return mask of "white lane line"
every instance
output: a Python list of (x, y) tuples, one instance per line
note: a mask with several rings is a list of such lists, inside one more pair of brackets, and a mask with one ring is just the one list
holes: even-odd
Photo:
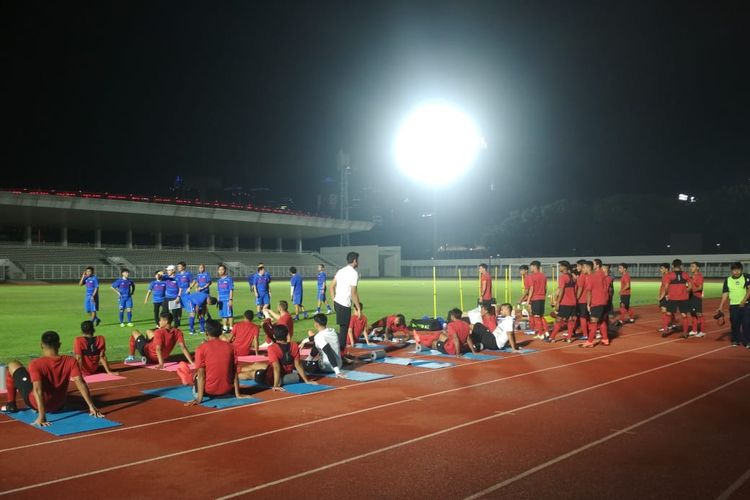
[(730, 498), (750, 477), (750, 469), (749, 469), (742, 475), (720, 495), (717, 498), (717, 500), (726, 500)]

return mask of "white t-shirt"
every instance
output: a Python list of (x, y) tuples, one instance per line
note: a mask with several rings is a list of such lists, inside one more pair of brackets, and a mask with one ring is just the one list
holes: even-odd
[(476, 308), (468, 311), (467, 314), (471, 325), (473, 325), (477, 323), (482, 323), (481, 307)]
[[(320, 331), (314, 335), (314, 343), (320, 352), (319, 365), (323, 371), (329, 372), (331, 371), (338, 373), (342, 365), (342, 360), (338, 355), (340, 351), (340, 347), (338, 335), (332, 328), (327, 328)], [(326, 344), (330, 345), (336, 355), (337, 359), (331, 361), (323, 350)]]
[(514, 319), (512, 315), (511, 316), (497, 317), (498, 321), (496, 329), (492, 333), (496, 340), (497, 345), (501, 350), (508, 343), (509, 335), (513, 331), (514, 327)]
[(352, 301), (351, 286), (357, 286), (359, 277), (355, 268), (350, 265), (347, 265), (337, 271), (335, 275), (336, 287), (334, 291), (334, 301), (345, 307), (351, 307)]

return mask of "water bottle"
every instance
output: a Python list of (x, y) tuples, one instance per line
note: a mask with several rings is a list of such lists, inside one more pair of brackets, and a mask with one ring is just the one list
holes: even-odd
[(0, 363), (0, 391), (4, 392), (6, 389), (6, 373), (7, 367), (4, 363)]

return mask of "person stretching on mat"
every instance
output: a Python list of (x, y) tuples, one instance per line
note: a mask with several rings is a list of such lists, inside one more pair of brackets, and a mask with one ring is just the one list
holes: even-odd
[(244, 313), (245, 320), (234, 324), (231, 334), (224, 334), (221, 339), (231, 343), (235, 351), (238, 356), (245, 356), (250, 355), (251, 347), (254, 351), (257, 357), (259, 354), (259, 326), (253, 323), (254, 314), (252, 310), (246, 310)]
[[(270, 309), (267, 304), (262, 311), (266, 318), (270, 318), (277, 324), (287, 327), (289, 334), (289, 342), (294, 338), (294, 321), (291, 315), (288, 311), (289, 306), (287, 300), (281, 300), (278, 304), (277, 312)], [(272, 341), (270, 333), (268, 334), (266, 340), (267, 345)]]
[(217, 320), (208, 320), (206, 324), (206, 334), (207, 340), (196, 349), (195, 356), (195, 370), (191, 370), (187, 364), (182, 361), (178, 369), (178, 374), (184, 385), (193, 385), (195, 398), (184, 405), (191, 406), (202, 404), (204, 396), (212, 398), (229, 396), (233, 391), (236, 398), (247, 398), (251, 396), (241, 395), (237, 370), (238, 363), (236, 354), (232, 346), (225, 342), (221, 342), (222, 326)]
[(239, 380), (253, 380), (259, 384), (271, 386), (274, 391), (284, 391), (283, 385), (302, 382), (317, 385), (306, 376), (305, 371), (300, 360), (299, 345), (295, 342), (288, 342), (289, 333), (287, 328), (283, 325), (275, 325), (271, 326), (269, 322), (264, 322), (264, 329), (271, 330), (270, 336), (275, 340), (268, 348), (268, 362), (257, 362), (243, 367), (239, 373)]
[(482, 349), (499, 350), (503, 350), (508, 344), (515, 351), (521, 351), (517, 345), (514, 332), (515, 324), (515, 318), (513, 312), (513, 306), (509, 303), (500, 304), (500, 316), (496, 320), (495, 326), (492, 331), (487, 329), (487, 323), (479, 323), (475, 324), (471, 335), (471, 339), (474, 344), (475, 348), (481, 347)]
[(454, 355), (458, 358), (467, 347), (473, 354), (477, 352), (471, 337), (470, 339), (471, 328), (469, 324), (462, 320), (462, 311), (457, 308), (449, 310), (448, 317), (448, 323), (444, 332), (426, 333), (420, 333), (414, 332), (414, 338), (417, 343), (426, 347), (430, 347), (439, 351), (444, 354)]
[(360, 316), (355, 315), (351, 317), (349, 324), (347, 336), (348, 336), (348, 345), (354, 345), (359, 340), (360, 336), (364, 337), (365, 343), (369, 345), (371, 344), (368, 332), (368, 320), (366, 316), (363, 312), (363, 305), (360, 301)]
[(61, 345), (59, 334), (53, 331), (47, 331), (41, 337), (42, 357), (30, 361), (28, 370), (18, 361), (10, 361), (7, 367), (6, 378), (7, 404), (2, 407), (2, 411), (11, 412), (17, 411), (16, 402), (17, 392), (20, 392), (27, 407), (37, 411), (38, 415), (32, 425), (47, 426), (52, 424), (46, 420), (47, 413), (60, 410), (66, 402), (69, 381), (73, 381), (88, 406), (90, 415), (97, 417), (103, 416), (92, 401), (88, 388), (82, 377), (79, 365), (74, 357), (58, 354)]
[(303, 347), (309, 343), (313, 344), (310, 354), (305, 361), (305, 368), (312, 373), (335, 373), (338, 378), (345, 378), (341, 371), (343, 360), (340, 354), (340, 349), (337, 332), (332, 328), (327, 327), (327, 315), (320, 313), (313, 316), (313, 320), (315, 331), (308, 331), (308, 338), (301, 342), (299, 346)]
[(369, 326), (374, 334), (382, 332), (383, 334), (383, 338), (387, 340), (392, 340), (396, 337), (401, 338), (409, 338), (409, 331), (405, 323), (405, 318), (403, 314), (398, 313), (382, 318)]
[(182, 331), (172, 327), (172, 322), (173, 318), (172, 314), (167, 312), (160, 315), (159, 320), (159, 328), (155, 330), (146, 330), (145, 335), (136, 330), (132, 331), (129, 347), (130, 354), (125, 360), (126, 363), (136, 362), (136, 359), (134, 355), (136, 350), (141, 354), (141, 359), (142, 363), (158, 364), (157, 369), (164, 369), (164, 360), (169, 357), (175, 345), (179, 345), (184, 356), (192, 366), (193, 360), (185, 343)]
[(105, 370), (107, 374), (116, 375), (110, 368), (106, 356), (106, 342), (104, 336), (94, 336), (95, 331), (93, 322), (88, 320), (81, 323), (81, 336), (75, 338), (73, 346), (74, 356), (78, 362), (81, 371), (84, 376), (92, 375), (97, 373), (100, 363)]

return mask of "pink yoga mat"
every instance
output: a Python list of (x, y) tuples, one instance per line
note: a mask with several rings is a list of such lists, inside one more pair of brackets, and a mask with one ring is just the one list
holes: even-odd
[[(166, 362), (168, 363), (164, 363), (164, 366), (163, 371), (176, 372), (178, 368), (179, 364), (179, 362)], [(157, 365), (153, 364), (155, 365), (146, 365), (143, 367), (150, 369), (157, 369)]]
[(240, 356), (239, 355), (238, 360), (242, 362), (250, 362), (250, 363), (254, 362), (267, 361), (269, 357), (265, 356), (262, 356), (248, 355), (246, 356)]
[(120, 380), (124, 380), (126, 378), (118, 375), (112, 375), (105, 373), (96, 373), (96, 374), (85, 376), (84, 379), (87, 383), (95, 383), (100, 382)]
[(311, 352), (311, 348), (307, 348), (303, 349), (300, 349), (300, 356), (308, 356)]

